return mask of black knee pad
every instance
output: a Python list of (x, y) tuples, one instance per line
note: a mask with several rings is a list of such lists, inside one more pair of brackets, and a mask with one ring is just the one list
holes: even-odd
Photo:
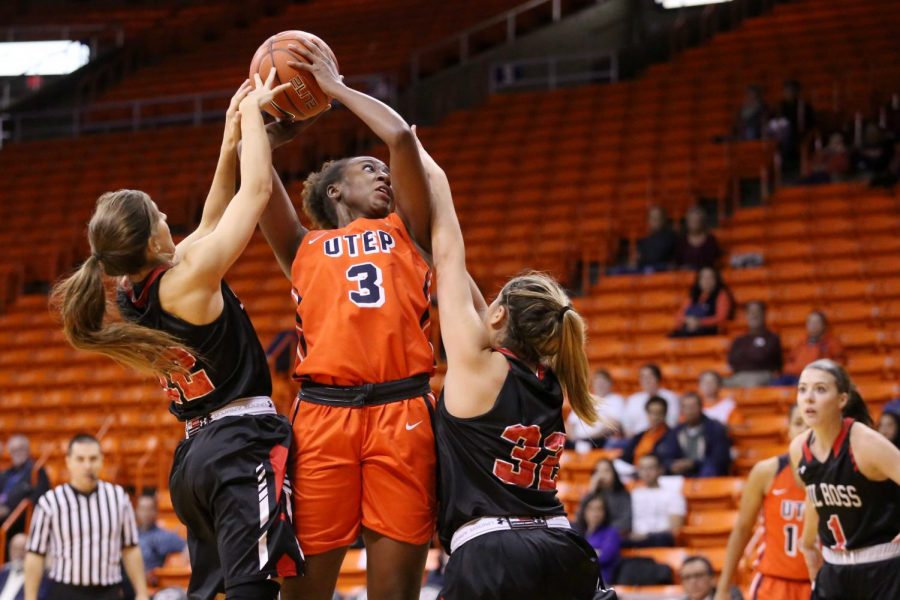
[(226, 587), (226, 600), (277, 600), (280, 586), (277, 582), (270, 580), (259, 580), (234, 585)]

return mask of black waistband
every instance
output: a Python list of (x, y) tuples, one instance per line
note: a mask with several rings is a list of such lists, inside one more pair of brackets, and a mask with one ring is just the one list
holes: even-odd
[(320, 404), (349, 407), (384, 404), (426, 395), (431, 393), (430, 378), (427, 374), (420, 374), (408, 378), (380, 383), (357, 386), (328, 386), (309, 381), (303, 382), (299, 396), (299, 400)]

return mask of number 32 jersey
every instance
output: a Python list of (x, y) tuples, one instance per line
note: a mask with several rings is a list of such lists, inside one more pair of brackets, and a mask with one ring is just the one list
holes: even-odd
[(403, 222), (395, 212), (383, 219), (358, 219), (343, 228), (309, 231), (302, 241), (292, 265), (293, 296), (297, 304), (296, 321), (299, 340), (294, 377), (299, 380), (310, 380), (327, 385), (351, 386), (397, 380), (424, 373), (432, 374), (434, 365), (433, 351), (428, 336), (429, 324), (431, 270), (418, 252)]
[(566, 439), (562, 416), (563, 394), (558, 380), (551, 370), (542, 369), (536, 374), (507, 350), (500, 350), (508, 360), (509, 372), (493, 406), (486, 414), (472, 418), (457, 418), (448, 413), (442, 393), (437, 406), (434, 426), (438, 457), (441, 499), (438, 530), (443, 547), (449, 550), (453, 533), (469, 521), (484, 517), (548, 517), (566, 514), (556, 492), (560, 456)]
[(123, 318), (153, 329), (168, 332), (184, 342), (187, 347), (197, 352), (197, 357), (183, 351), (178, 358), (190, 372), (187, 376), (179, 374), (160, 380), (170, 400), (170, 412), (182, 421), (205, 415), (237, 399), (258, 396), (271, 396), (272, 390), (271, 378), (265, 355), (254, 328), (239, 299), (225, 282), (220, 283), (224, 302), (222, 313), (209, 324), (199, 325), (189, 323), (165, 311), (159, 301), (159, 284), (166, 269), (161, 268), (152, 272), (142, 284), (133, 288), (124, 283), (120, 284), (117, 294), (117, 301)]

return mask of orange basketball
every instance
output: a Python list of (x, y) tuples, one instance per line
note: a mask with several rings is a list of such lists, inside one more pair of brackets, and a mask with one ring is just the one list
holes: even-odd
[(273, 87), (289, 81), (292, 87), (276, 95), (270, 105), (265, 108), (266, 112), (279, 119), (286, 119), (291, 121), (308, 119), (324, 111), (329, 104), (331, 99), (323, 92), (312, 74), (289, 66), (287, 61), (304, 60), (291, 54), (288, 50), (289, 45), (308, 46), (307, 41), (313, 39), (323, 44), (334, 59), (334, 54), (321, 39), (309, 33), (297, 30), (290, 30), (276, 34), (265, 41), (254, 54), (250, 67), (250, 80), (256, 72), (264, 82), (273, 65), (276, 69), (276, 75), (273, 83)]

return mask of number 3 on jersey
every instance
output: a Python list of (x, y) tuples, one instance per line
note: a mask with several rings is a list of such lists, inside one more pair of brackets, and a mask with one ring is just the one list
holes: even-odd
[(349, 292), (349, 298), (353, 303), (362, 308), (379, 308), (385, 303), (385, 292), (382, 285), (383, 281), (381, 268), (369, 262), (351, 266), (346, 273), (347, 279), (357, 283), (358, 288)]

